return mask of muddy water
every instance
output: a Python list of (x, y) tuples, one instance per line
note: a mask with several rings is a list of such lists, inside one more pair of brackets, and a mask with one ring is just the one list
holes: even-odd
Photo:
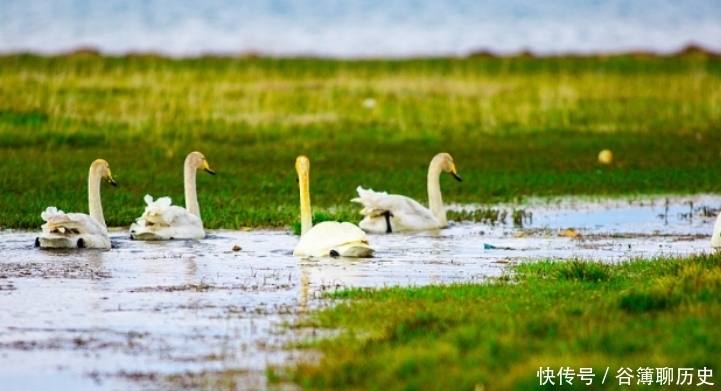
[[(378, 251), (371, 260), (333, 259), (297, 259), (290, 254), (298, 238), (281, 231), (212, 231), (206, 240), (151, 243), (130, 241), (126, 230), (111, 231), (112, 251), (46, 251), (33, 248), (35, 233), (4, 231), (0, 234), (0, 380), (3, 390), (72, 390), (187, 388), (194, 385), (192, 376), (231, 370), (240, 386), (253, 389), (264, 388), (263, 370), (267, 364), (280, 364), (294, 355), (277, 348), (293, 337), (278, 325), (326, 302), (319, 299), (321, 291), (348, 286), (374, 287), (476, 281), (503, 274), (508, 264), (529, 260), (551, 258), (599, 259), (612, 262), (668, 254), (687, 254), (707, 251), (714, 218), (711, 209), (721, 207), (721, 197), (700, 196), (639, 201), (587, 202), (577, 199), (551, 203), (536, 202), (522, 207), (533, 215), (522, 228), (507, 224), (493, 226), (459, 222), (442, 231), (369, 237)], [(571, 228), (581, 236), (561, 238), (559, 231)]]

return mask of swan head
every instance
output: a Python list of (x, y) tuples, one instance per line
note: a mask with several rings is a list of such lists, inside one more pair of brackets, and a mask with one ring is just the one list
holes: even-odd
[(306, 156), (302, 155), (297, 157), (295, 165), (296, 170), (299, 176), (300, 177), (304, 175), (304, 172), (306, 176), (310, 169), (310, 162), (309, 160)]
[(117, 186), (117, 184), (112, 177), (111, 170), (110, 170), (108, 162), (102, 159), (96, 159), (91, 165), (91, 171), (99, 175), (102, 179), (106, 180), (109, 184), (113, 186)]
[(203, 154), (199, 152), (191, 152), (187, 157), (185, 162), (186, 166), (190, 166), (196, 170), (201, 170), (209, 173), (215, 175), (215, 173), (209, 166)]
[(458, 175), (453, 159), (451, 155), (447, 153), (438, 153), (434, 158), (432, 162), (439, 165), (442, 171), (450, 173), (457, 181), (462, 181), (461, 177)]

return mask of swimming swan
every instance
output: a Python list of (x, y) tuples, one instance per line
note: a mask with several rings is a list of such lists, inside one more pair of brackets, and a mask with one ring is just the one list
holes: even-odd
[(711, 247), (715, 249), (721, 250), (721, 212), (720, 212), (715, 224), (712, 236), (711, 243)]
[(360, 228), (367, 232), (376, 233), (385, 233), (424, 230), (444, 228), (448, 225), (444, 208), (440, 189), (439, 178), (442, 171), (449, 172), (456, 180), (461, 181), (461, 177), (457, 174), (452, 156), (447, 153), (438, 153), (432, 160), (429, 166), (427, 180), (429, 204), (430, 210), (414, 200), (405, 196), (372, 191), (372, 189), (365, 190), (360, 186), (356, 189), (359, 196), (350, 201), (361, 203), (364, 208), (359, 212), (366, 216), (359, 224)]
[(301, 237), (293, 252), (294, 256), (311, 256), (315, 257), (328, 256), (359, 257), (371, 257), (375, 250), (369, 246), (369, 242), (365, 232), (353, 224), (346, 222), (322, 222), (314, 226), (312, 222), (309, 189), (309, 175), (310, 163), (308, 158), (300, 155), (296, 160), (295, 166), (297, 170), (300, 193), (301, 219)]
[(184, 179), (186, 208), (172, 205), (170, 197), (161, 197), (154, 201), (152, 196), (148, 195), (144, 197), (147, 206), (142, 216), (137, 219), (130, 227), (131, 239), (141, 240), (203, 239), (205, 235), (199, 209), (196, 188), (196, 170), (203, 170), (214, 175), (203, 155), (199, 152), (192, 152), (186, 157), (184, 165)]
[(35, 242), (35, 246), (43, 248), (89, 248), (110, 249), (111, 245), (106, 226), (101, 202), (100, 189), (101, 180), (103, 179), (113, 186), (118, 186), (112, 177), (109, 165), (105, 160), (99, 159), (93, 162), (90, 167), (88, 182), (89, 215), (78, 213), (65, 213), (54, 206), (48, 207), (40, 216), (46, 223), (42, 225), (42, 232)]

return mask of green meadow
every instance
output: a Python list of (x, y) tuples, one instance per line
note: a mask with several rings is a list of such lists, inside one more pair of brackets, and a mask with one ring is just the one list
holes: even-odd
[[(311, 159), (311, 192), (314, 211), (329, 219), (359, 221), (358, 207), (350, 202), (358, 185), (404, 194), (425, 202), (427, 164), (438, 151), (452, 154), (463, 183), (445, 175), (440, 179), (445, 203), (480, 204), (491, 209), (496, 202), (523, 202), (525, 198), (576, 195), (601, 197), (721, 192), (721, 58), (696, 50), (674, 56), (628, 55), (535, 58), (530, 56), (368, 60), (281, 59), (252, 57), (176, 59), (151, 56), (102, 57), (88, 51), (52, 57), (18, 54), (0, 58), (0, 228), (40, 230), (40, 213), (50, 204), (66, 211), (87, 212), (87, 171), (93, 159), (106, 158), (120, 187), (102, 186), (105, 219), (111, 227), (126, 227), (144, 211), (143, 195), (168, 196), (183, 205), (182, 163), (189, 151), (201, 151), (217, 175), (198, 174), (198, 196), (206, 228), (288, 228), (298, 220), (298, 192), (293, 160), (302, 153)], [(343, 330), (296, 345), (323, 353), (319, 359), (267, 370), (270, 384), (294, 383), (306, 389), (442, 390), (525, 390), (539, 387), (538, 368), (591, 368), (596, 375), (592, 387), (577, 380), (563, 389), (604, 389), (616, 387), (619, 367), (712, 368), (716, 385), (721, 384), (721, 254), (634, 261), (613, 266), (581, 261), (523, 264), (511, 267), (507, 277), (478, 284), (335, 292), (336, 305), (314, 313), (292, 326)], [(596, 157), (603, 148), (613, 150), (614, 162), (602, 166)], [(484, 213), (449, 214), (449, 219), (484, 219)], [(598, 384), (605, 369), (610, 368), (606, 385)], [(657, 385), (647, 389), (679, 389)]]
[[(488, 283), (373, 290), (344, 290), (331, 295), (338, 300), (337, 305), (314, 314), (296, 327), (342, 329), (335, 337), (299, 344), (298, 348), (313, 348), (323, 354), (319, 360), (302, 362), (291, 368), (272, 368), (267, 371), (269, 379), (278, 384), (292, 382), (308, 389), (357, 390), (502, 390), (566, 389), (571, 390), (630, 389), (620, 385), (621, 368), (628, 369), (631, 389), (717, 389), (721, 383), (721, 268), (721, 253), (684, 258), (665, 258), (633, 261), (614, 265), (583, 261), (527, 263), (514, 267), (512, 275)], [(659, 382), (656, 368), (673, 368), (670, 383)], [(590, 384), (580, 376), (582, 367), (594, 373)], [(679, 375), (678, 368), (691, 368), (691, 380)], [(703, 379), (698, 375), (705, 367), (712, 375)], [(540, 369), (553, 371), (542, 378), (538, 373)], [(563, 367), (563, 380), (558, 376)], [(713, 385), (698, 385), (704, 381)]]
[[(426, 202), (425, 180), (428, 163), (436, 152), (452, 153), (463, 182), (444, 176), (441, 183), (445, 202), (490, 204), (500, 201), (521, 201), (528, 196), (587, 195), (613, 196), (643, 194), (721, 192), (718, 178), (721, 149), (721, 59), (699, 51), (671, 57), (636, 55), (542, 58), (481, 56), (466, 58), (342, 61), (318, 59), (224, 58), (171, 59), (152, 56), (103, 57), (83, 51), (72, 55), (52, 57), (17, 55), (0, 57), (0, 204), (0, 227), (39, 229), (41, 211), (51, 204), (67, 211), (87, 212), (86, 176), (89, 165), (96, 157), (108, 160), (119, 188), (102, 187), (105, 218), (110, 226), (127, 227), (144, 209), (143, 195), (171, 196), (175, 203), (183, 204), (182, 163), (188, 152), (202, 151), (218, 176), (198, 174), (198, 193), (204, 222), (207, 228), (288, 227), (299, 218), (294, 158), (303, 153), (311, 158), (311, 193), (315, 212), (324, 212), (332, 218), (359, 221), (358, 207), (350, 202), (358, 185), (407, 195)], [(597, 160), (598, 151), (607, 148), (614, 152), (614, 164), (602, 167)]]

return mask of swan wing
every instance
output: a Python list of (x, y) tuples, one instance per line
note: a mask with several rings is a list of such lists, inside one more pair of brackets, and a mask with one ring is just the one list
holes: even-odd
[(46, 223), (42, 225), (43, 232), (52, 232), (57, 231), (61, 233), (64, 231), (72, 231), (76, 233), (107, 233), (107, 229), (96, 220), (87, 214), (73, 213), (66, 213), (54, 207), (48, 207), (45, 212), (41, 213), (41, 216)]
[[(402, 195), (388, 194), (384, 192), (376, 192), (371, 189), (363, 189), (360, 185), (357, 189), (359, 196), (350, 201), (361, 203), (364, 208), (359, 212), (366, 217), (358, 225), (365, 231), (377, 233), (396, 232), (435, 229), (442, 227), (440, 223), (430, 210), (411, 198)], [(386, 218), (389, 212), (390, 231)]]
[(142, 216), (137, 219), (130, 227), (131, 238), (142, 240), (161, 240), (184, 239), (201, 239), (205, 237), (202, 221), (199, 217), (187, 211), (186, 209), (179, 206), (171, 205), (171, 199), (168, 197), (161, 197), (154, 201), (150, 195), (146, 195), (145, 199), (147, 206)]
[(100, 248), (109, 249), (111, 246), (106, 227), (92, 217), (86, 214), (76, 213), (65, 213), (55, 207), (48, 207), (45, 211), (41, 213), (41, 217), (46, 223), (42, 225), (42, 232), (38, 239), (40, 246), (46, 248), (75, 248), (79, 247), (90, 248)]
[(375, 250), (370, 246), (366, 233), (357, 226), (347, 222), (323, 222), (316, 225), (310, 230), (302, 236), (294, 251), (294, 255), (299, 256), (312, 256), (319, 257), (332, 255), (330, 251), (334, 251), (338, 256), (362, 257), (370, 257)]

